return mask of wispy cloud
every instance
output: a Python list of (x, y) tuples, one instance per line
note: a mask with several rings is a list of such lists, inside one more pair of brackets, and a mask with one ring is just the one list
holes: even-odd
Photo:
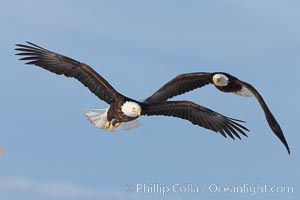
[[(61, 182), (59, 181), (55, 182), (39, 181), (24, 177), (0, 177), (0, 199), (20, 199), (21, 196), (23, 200), (28, 199), (34, 200), (32, 198), (48, 200), (53, 199), (105, 199), (109, 200), (122, 199), (132, 199), (132, 196), (124, 190), (120, 189), (100, 189), (82, 186), (66, 182)], [(1, 196), (5, 197), (7, 198), (2, 198)]]

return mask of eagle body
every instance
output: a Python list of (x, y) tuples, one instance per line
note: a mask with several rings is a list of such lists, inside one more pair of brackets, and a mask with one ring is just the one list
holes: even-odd
[(110, 106), (107, 113), (107, 118), (109, 121), (114, 120), (116, 120), (120, 122), (128, 122), (134, 120), (138, 118), (138, 115), (134, 117), (129, 116), (125, 114), (122, 110), (122, 106), (126, 103), (124, 102), (133, 102), (137, 103), (136, 101), (132, 101), (128, 98), (122, 98), (124, 99), (115, 102), (111, 104), (110, 105)]
[(142, 125), (139, 121), (135, 120), (139, 117), (139, 113), (131, 113), (130, 116), (123, 112), (123, 108), (124, 109), (129, 106), (127, 105), (130, 104), (134, 104), (138, 106), (140, 105), (136, 102), (132, 100), (131, 102), (129, 98), (124, 98), (124, 101), (119, 101), (115, 103), (112, 103), (108, 108), (104, 109), (94, 109), (90, 110), (85, 113), (86, 118), (92, 123), (95, 127), (109, 130), (110, 131), (116, 131), (118, 127), (122, 124), (126, 130), (133, 128), (135, 128)]

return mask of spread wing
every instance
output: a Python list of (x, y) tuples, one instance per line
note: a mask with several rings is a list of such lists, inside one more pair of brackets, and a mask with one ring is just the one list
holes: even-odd
[(170, 116), (179, 118), (187, 120), (194, 124), (205, 128), (221, 134), (225, 137), (229, 136), (234, 139), (236, 137), (240, 139), (239, 133), (245, 136), (247, 136), (245, 132), (249, 130), (238, 122), (244, 122), (242, 121), (230, 118), (199, 105), (189, 101), (164, 101), (157, 103), (144, 104), (142, 111), (142, 115), (146, 115), (150, 116), (157, 115)]
[(289, 154), (290, 154), (290, 149), (283, 133), (279, 124), (268, 107), (263, 98), (257, 90), (250, 84), (246, 82), (239, 80), (237, 80), (237, 83), (241, 84), (244, 87), (251, 91), (254, 95), (260, 104), (265, 114), (266, 119), (270, 127), (275, 134), (285, 146)]
[(29, 42), (26, 43), (29, 45), (20, 44), (16, 44), (17, 48), (15, 50), (20, 51), (15, 55), (24, 56), (19, 60), (24, 60), (29, 61), (25, 64), (30, 64), (38, 66), (56, 74), (60, 75), (64, 75), (67, 77), (71, 77), (75, 78), (88, 88), (89, 90), (102, 100), (110, 104), (116, 100), (117, 98), (121, 96), (109, 83), (88, 65), (80, 62), (73, 59), (59, 54), (54, 52), (49, 51), (41, 47)]
[(213, 83), (212, 80), (213, 73), (197, 72), (195, 73), (181, 74), (177, 76), (173, 79), (168, 82), (152, 95), (145, 100), (144, 102), (149, 103), (159, 102), (164, 101), (172, 97), (188, 92), (197, 88), (199, 88), (209, 84), (209, 83)]

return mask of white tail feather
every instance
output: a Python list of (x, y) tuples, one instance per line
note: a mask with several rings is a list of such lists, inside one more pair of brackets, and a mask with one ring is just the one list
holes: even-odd
[(236, 94), (241, 96), (250, 97), (254, 96), (254, 95), (250, 90), (245, 87), (242, 87), (242, 89), (234, 93), (236, 93)]
[(95, 127), (104, 129), (104, 126), (106, 122), (108, 122), (107, 118), (107, 114), (108, 108), (106, 109), (97, 109), (89, 110), (89, 111), (85, 113), (86, 118), (92, 123)]

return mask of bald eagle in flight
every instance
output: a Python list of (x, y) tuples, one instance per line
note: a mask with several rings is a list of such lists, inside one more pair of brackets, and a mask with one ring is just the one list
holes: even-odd
[(35, 65), (59, 75), (64, 75), (67, 77), (72, 77), (78, 80), (100, 99), (109, 104), (109, 107), (105, 109), (90, 110), (84, 115), (98, 128), (102, 128), (107, 130), (114, 131), (122, 124), (127, 129), (140, 126), (141, 124), (136, 120), (140, 115), (149, 116), (159, 115), (176, 117), (187, 120), (194, 124), (219, 133), (226, 137), (227, 135), (233, 138), (235, 137), (240, 138), (239, 134), (246, 136), (247, 128), (240, 124), (242, 121), (230, 118), (204, 107), (189, 101), (160, 101), (152, 103), (143, 102), (132, 99), (121, 94), (117, 91), (101, 76), (88, 65), (70, 58), (48, 50), (29, 42), (26, 44), (16, 44), (17, 55), (22, 56), (21, 60), (27, 61), (27, 64)]
[(145, 102), (150, 103), (161, 102), (173, 97), (193, 90), (204, 86), (209, 84), (213, 84), (217, 89), (223, 92), (228, 92), (236, 94), (242, 96), (252, 97), (253, 96), (257, 99), (263, 110), (265, 114), (266, 119), (270, 127), (275, 134), (285, 146), (290, 155), (290, 149), (283, 133), (279, 124), (268, 107), (263, 98), (257, 90), (250, 84), (246, 82), (242, 81), (235, 77), (227, 73), (223, 72), (216, 72), (212, 73), (202, 72), (196, 72), (194, 73), (180, 74), (168, 82), (152, 95), (145, 100)]

